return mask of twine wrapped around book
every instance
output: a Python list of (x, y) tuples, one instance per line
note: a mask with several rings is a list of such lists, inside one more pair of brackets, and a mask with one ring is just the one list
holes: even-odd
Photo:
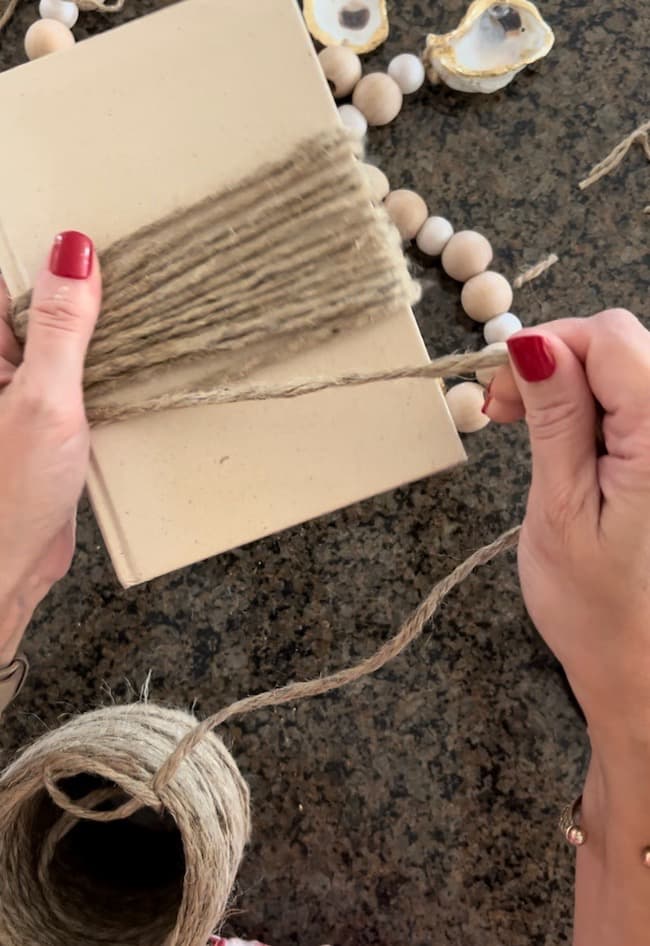
[[(254, 368), (323, 342), (339, 334), (402, 311), (414, 300), (418, 288), (410, 276), (397, 231), (383, 207), (373, 206), (368, 182), (356, 158), (348, 135), (343, 128), (306, 140), (283, 159), (267, 165), (228, 188), (145, 227), (102, 250), (103, 310), (88, 352), (84, 380), (87, 403), (92, 406), (150, 376), (167, 392), (178, 386), (178, 370), (191, 364), (219, 385), (243, 377)], [(29, 294), (13, 301), (13, 321), (18, 338), (25, 338)], [(135, 390), (128, 402), (137, 408), (143, 396)]]
[(213, 730), (234, 717), (326, 694), (380, 670), (420, 636), (445, 596), (479, 566), (516, 545), (520, 529), (513, 529), (491, 544), (477, 551), (436, 586), (395, 635), (370, 657), (348, 669), (239, 700), (198, 724), (190, 714), (143, 702), (124, 706), (113, 706), (82, 715), (38, 739), (0, 776), (0, 941), (3, 946), (161, 946), (205, 946), (210, 933), (223, 922), (249, 832), (249, 791), (230, 753)]

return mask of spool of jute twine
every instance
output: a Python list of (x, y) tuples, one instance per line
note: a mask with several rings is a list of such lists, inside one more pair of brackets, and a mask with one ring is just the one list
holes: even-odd
[(238, 716), (322, 695), (348, 685), (383, 668), (422, 634), (443, 598), (476, 568), (516, 545), (520, 529), (513, 529), (495, 542), (479, 550), (441, 581), (385, 645), (355, 666), (306, 682), (297, 682), (237, 701), (199, 724), (190, 714), (144, 702), (105, 708), (81, 715), (37, 740), (0, 776), (0, 943), (4, 946), (165, 946), (205, 946), (209, 935), (223, 922), (249, 832), (249, 792), (233, 758), (213, 729)]

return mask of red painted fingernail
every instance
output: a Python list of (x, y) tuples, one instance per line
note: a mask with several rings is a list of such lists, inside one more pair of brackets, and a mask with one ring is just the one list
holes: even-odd
[(485, 402), (481, 410), (482, 413), (489, 417), (488, 410), (490, 406), (494, 399), (493, 397), (489, 395), (489, 391), (486, 391), (486, 395)]
[(92, 266), (93, 252), (93, 244), (89, 237), (79, 231), (65, 231), (56, 236), (51, 252), (49, 266), (50, 271), (57, 276), (76, 279), (86, 279), (90, 274)]
[(540, 335), (525, 335), (508, 339), (507, 343), (508, 349), (517, 370), (523, 379), (528, 382), (540, 382), (546, 380), (552, 376), (556, 368), (556, 363), (546, 338)]

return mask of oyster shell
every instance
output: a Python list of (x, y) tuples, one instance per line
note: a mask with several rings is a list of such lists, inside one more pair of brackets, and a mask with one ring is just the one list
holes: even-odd
[(358, 53), (369, 52), (383, 43), (388, 36), (389, 28), (386, 0), (303, 0), (303, 14), (309, 30), (315, 39), (326, 46), (337, 45), (344, 45)]
[(509, 3), (496, 3), (492, 0), (474, 0), (457, 29), (445, 35), (428, 35), (424, 59), (431, 82), (441, 81), (457, 91), (476, 93), (490, 93), (505, 87), (524, 67), (548, 55), (554, 43), (554, 34), (533, 3), (528, 0), (513, 0)]

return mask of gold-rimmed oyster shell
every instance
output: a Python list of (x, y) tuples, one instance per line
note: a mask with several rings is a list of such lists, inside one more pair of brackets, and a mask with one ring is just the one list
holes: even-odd
[(456, 30), (444, 35), (428, 35), (423, 59), (431, 82), (441, 81), (457, 91), (476, 93), (491, 93), (504, 87), (525, 67), (547, 55), (554, 44), (554, 34), (533, 3), (528, 0), (512, 0), (508, 3), (496, 3), (492, 0), (474, 0)]
[(389, 36), (389, 24), (386, 4), (386, 0), (303, 0), (303, 14), (309, 30), (313, 37), (325, 46), (340, 45), (345, 46), (358, 53), (366, 53), (381, 45)]

